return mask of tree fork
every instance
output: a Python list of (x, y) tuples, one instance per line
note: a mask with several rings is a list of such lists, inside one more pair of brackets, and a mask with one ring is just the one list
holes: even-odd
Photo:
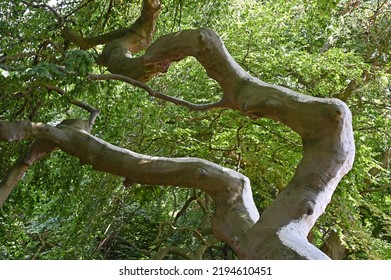
[[(49, 155), (50, 153), (59, 148), (53, 141), (37, 137), (37, 139), (32, 142), (25, 153), (20, 156), (14, 163), (0, 182), (0, 208), (4, 203), (30, 166), (35, 162)], [(0, 120), (0, 140), (14, 141), (15, 140), (35, 138), (34, 135), (35, 126), (39, 127), (43, 124), (36, 124), (19, 122), (15, 123), (7, 123)], [(68, 119), (61, 122), (57, 127), (71, 126), (90, 132), (95, 121), (100, 112), (100, 111), (85, 103), (74, 99), (71, 103), (89, 112), (90, 116), (88, 120), (72, 119)]]
[[(143, 82), (149, 81), (156, 75), (167, 71), (171, 63), (179, 61), (188, 56), (194, 56), (205, 69), (209, 77), (217, 81), (223, 89), (223, 96), (218, 104), (239, 111), (252, 118), (268, 117), (287, 125), (301, 136), (303, 144), (303, 156), (291, 181), (272, 204), (263, 212), (260, 218), (252, 198), (250, 183), (247, 177), (241, 174), (204, 160), (192, 158), (183, 158), (177, 159), (145, 156), (114, 146), (83, 131), (68, 127), (61, 129), (41, 124), (0, 122), (0, 140), (5, 139), (10, 141), (27, 137), (51, 141), (64, 151), (79, 158), (82, 163), (90, 164), (97, 170), (111, 173), (142, 184), (150, 184), (196, 188), (203, 190), (213, 198), (217, 207), (213, 219), (213, 231), (216, 237), (228, 243), (241, 259), (327, 259), (326, 255), (308, 242), (306, 236), (318, 218), (324, 211), (339, 181), (352, 167), (355, 151), (350, 109), (342, 102), (336, 99), (322, 99), (304, 95), (283, 87), (268, 84), (248, 74), (230, 55), (218, 35), (211, 30), (205, 28), (181, 31), (163, 36), (151, 44), (151, 39), (154, 32), (156, 19), (160, 8), (160, 1), (150, 1), (144, 0), (140, 18), (132, 25), (133, 31), (106, 42), (105, 48), (96, 63), (107, 66), (110, 72)], [(145, 55), (133, 58), (131, 54), (146, 48)]]
[[(258, 222), (248, 231), (225, 227), (229, 222), (224, 216), (225, 207), (216, 210), (215, 233), (219, 238), (229, 243), (241, 258), (297, 258), (322, 259), (327, 257), (305, 239), (317, 219), (324, 211), (340, 179), (351, 169), (355, 152), (350, 110), (342, 101), (335, 99), (325, 99), (306, 96), (283, 87), (268, 84), (250, 75), (238, 65), (228, 52), (220, 38), (210, 29), (201, 28), (194, 30), (187, 30), (165, 35), (154, 42), (141, 57), (133, 58), (117, 53), (108, 68), (114, 73), (120, 74), (136, 80), (147, 81), (160, 72), (166, 72), (171, 63), (179, 61), (188, 56), (194, 56), (206, 70), (209, 77), (217, 81), (223, 89), (223, 95), (219, 103), (225, 107), (237, 110), (252, 118), (260, 118), (267, 117), (283, 123), (298, 133), (303, 141), (303, 157), (292, 180), (287, 187), (264, 213)], [(276, 243), (276, 250), (254, 249), (253, 238)], [(286, 255), (277, 252), (284, 248)]]

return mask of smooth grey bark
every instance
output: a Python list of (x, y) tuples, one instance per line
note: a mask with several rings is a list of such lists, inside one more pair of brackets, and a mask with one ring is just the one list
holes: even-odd
[[(65, 152), (80, 159), (81, 163), (91, 165), (94, 169), (123, 177), (128, 181), (144, 184), (175, 186), (197, 188), (206, 192), (215, 200), (218, 210), (226, 214), (228, 222), (232, 218), (243, 225), (255, 223), (259, 216), (253, 201), (249, 179), (245, 176), (233, 170), (222, 167), (206, 160), (195, 158), (176, 158), (154, 157), (140, 154), (115, 146), (89, 134), (83, 130), (66, 126), (54, 127), (40, 123), (16, 122), (6, 122), (0, 121), (0, 140), (4, 141), (27, 139), (37, 139), (43, 141), (48, 141)], [(6, 180), (0, 184), (0, 201), (6, 201), (4, 197)]]
[[(230, 244), (241, 258), (325, 258), (326, 256), (313, 247), (305, 238), (318, 218), (324, 211), (339, 181), (351, 169), (355, 151), (350, 112), (347, 106), (339, 99), (323, 99), (306, 96), (283, 87), (268, 84), (250, 75), (237, 64), (227, 51), (219, 37), (210, 29), (197, 29), (168, 34), (158, 39), (148, 48), (143, 56), (134, 59), (127, 56), (120, 59), (122, 67), (118, 68), (114, 65), (108, 68), (114, 73), (138, 80), (146, 81), (158, 73), (167, 71), (170, 64), (192, 55), (203, 65), (209, 76), (221, 85), (223, 92), (221, 100), (213, 104), (189, 104), (184, 105), (193, 110), (202, 110), (205, 106), (214, 107), (223, 107), (238, 110), (252, 118), (268, 117), (281, 122), (295, 131), (301, 136), (303, 143), (303, 157), (291, 182), (275, 201), (262, 215), (261, 219), (251, 229), (241, 228), (246, 237), (233, 234), (239, 230), (226, 229), (224, 213), (216, 212), (218, 218), (214, 228), (216, 236)], [(274, 251), (269, 247), (266, 251), (264, 244), (273, 244)], [(254, 242), (260, 242), (259, 247), (254, 251)], [(171, 101), (182, 106), (177, 101)], [(107, 75), (107, 79), (113, 76)]]

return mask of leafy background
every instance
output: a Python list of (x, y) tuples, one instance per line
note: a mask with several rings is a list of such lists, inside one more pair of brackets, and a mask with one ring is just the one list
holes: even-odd
[[(391, 134), (391, 65), (390, 61), (391, 3), (386, 0), (303, 1), (209, 0), (162, 0), (162, 11), (158, 21), (156, 38), (167, 33), (191, 28), (210, 27), (218, 33), (237, 62), (253, 75), (267, 82), (282, 85), (312, 96), (341, 98), (352, 109), (357, 153), (353, 170), (340, 183), (327, 209), (310, 234), (309, 239), (332, 257), (347, 259), (391, 259), (391, 177), (390, 168)], [(84, 112), (70, 105), (69, 101), (76, 98), (99, 108), (101, 113), (91, 133), (109, 142), (142, 153), (160, 156), (188, 156), (204, 158), (239, 171), (251, 178), (255, 201), (261, 212), (268, 206), (289, 181), (301, 157), (301, 142), (299, 137), (287, 128), (271, 120), (251, 120), (235, 112), (224, 110), (193, 112), (148, 97), (144, 92), (118, 82), (93, 82), (85, 79), (86, 72), (105, 72), (93, 63), (101, 46), (86, 52), (63, 41), (55, 15), (49, 9), (33, 7), (27, 4), (43, 4), (49, 1), (24, 1), (0, 2), (0, 119), (5, 120), (26, 120), (56, 124), (65, 118), (86, 117)], [(78, 160), (61, 152), (53, 152), (51, 156), (33, 165), (5, 204), (0, 215), (0, 259), (150, 259), (161, 249), (170, 245), (194, 252), (202, 243), (198, 234), (208, 236), (213, 205), (208, 197), (194, 190), (134, 185), (125, 187), (121, 178), (97, 172), (80, 164)], [(71, 28), (84, 36), (93, 36), (129, 25), (139, 14), (141, 1), (61, 0), (50, 6), (63, 17)], [(172, 66), (169, 72), (150, 81), (150, 86), (171, 95), (200, 103), (218, 100), (221, 90), (194, 59), (188, 58)], [(8, 168), (27, 147), (27, 142), (9, 143), (0, 142), (0, 177), (4, 176)], [(218, 242), (204, 252), (203, 259), (231, 259), (237, 256), (224, 244)], [(65, 96), (49, 90), (47, 86), (56, 86), (66, 91)], [(176, 254), (166, 258), (182, 258)]]

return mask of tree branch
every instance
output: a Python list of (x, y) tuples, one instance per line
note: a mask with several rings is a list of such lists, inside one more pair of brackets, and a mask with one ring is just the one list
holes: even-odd
[(212, 103), (204, 104), (196, 104), (174, 97), (170, 96), (158, 91), (154, 90), (146, 84), (131, 78), (122, 75), (116, 74), (89, 74), (88, 77), (91, 80), (115, 80), (122, 81), (145, 90), (150, 96), (163, 100), (167, 101), (174, 104), (186, 107), (194, 111), (203, 111), (215, 108), (224, 108), (222, 101)]
[[(387, 170), (388, 169), (390, 169), (391, 165), (391, 148), (389, 148), (382, 152), (380, 158), (381, 167)], [(368, 173), (372, 176), (374, 176), (378, 175), (381, 171), (381, 169), (376, 167), (374, 167), (370, 169)]]
[(69, 126), (62, 126), (61, 129), (47, 125), (31, 123), (17, 123), (0, 121), (0, 140), (40, 139), (52, 142), (56, 146), (68, 154), (76, 156), (84, 164), (88, 164), (97, 170), (130, 179), (141, 184), (172, 186), (177, 186), (189, 188), (197, 188), (206, 192), (214, 199), (218, 211), (224, 213), (224, 219), (218, 219), (215, 224), (223, 223), (232, 219), (241, 225), (240, 230), (233, 226), (230, 232), (236, 232), (251, 227), (259, 217), (258, 212), (253, 201), (249, 179), (242, 174), (202, 159), (192, 158), (171, 158), (147, 156), (129, 151), (110, 144), (81, 130), (75, 129)]
[(173, 222), (173, 226), (176, 226), (178, 221), (181, 216), (185, 214), (188, 208), (192, 202), (198, 199), (199, 195), (201, 195), (201, 192), (197, 194), (195, 193), (186, 200), (180, 211), (178, 211), (174, 218)]
[(165, 258), (164, 257), (170, 254), (176, 255), (188, 260), (195, 260), (196, 258), (196, 256), (189, 250), (181, 248), (174, 246), (165, 246), (159, 250), (153, 258), (153, 259), (157, 260), (161, 260)]
[(16, 161), (8, 171), (5, 176), (0, 183), (0, 208), (16, 186), (23, 177), (25, 173), (32, 164), (36, 161), (48, 155), (57, 148), (52, 142), (44, 140), (35, 140), (29, 147), (27, 151), (16, 160)]
[(60, 23), (62, 20), (62, 18), (57, 12), (54, 8), (46, 4), (33, 4), (23, 0), (21, 2), (29, 7), (37, 9), (43, 8), (48, 10), (53, 13), (53, 14)]
[(84, 50), (86, 50), (98, 45), (104, 44), (109, 41), (112, 40), (119, 38), (123, 36), (127, 33), (130, 32), (130, 28), (124, 28), (113, 31), (94, 37), (89, 38), (85, 38), (76, 34), (70, 29), (66, 26), (63, 26), (61, 32), (62, 36), (67, 40), (75, 44)]
[(104, 20), (102, 26), (105, 27), (109, 19), (111, 11), (112, 11), (113, 5), (114, 0), (110, 0), (109, 3), (106, 14), (105, 13)]
[(369, 193), (379, 192), (389, 189), (391, 189), (391, 183), (389, 183), (385, 185), (380, 187), (375, 188), (371, 188), (365, 189), (360, 191), (359, 193), (362, 195)]
[[(65, 152), (78, 157), (82, 163), (89, 164), (97, 170), (114, 174), (141, 184), (188, 187), (200, 189), (212, 197), (216, 206), (212, 222), (213, 232), (218, 239), (226, 241), (241, 259), (327, 259), (325, 255), (307, 241), (306, 237), (318, 218), (324, 211), (339, 181), (352, 167), (355, 151), (350, 109), (342, 101), (335, 99), (322, 99), (304, 95), (283, 87), (265, 83), (246, 72), (230, 55), (218, 35), (209, 29), (186, 30), (163, 36), (150, 45), (160, 7), (160, 1), (144, 0), (141, 15), (127, 33), (108, 42), (96, 63), (107, 67), (110, 72), (119, 76), (93, 76), (89, 78), (117, 79), (142, 88), (152, 96), (196, 110), (223, 107), (237, 110), (254, 119), (266, 117), (276, 120), (288, 126), (300, 135), (303, 142), (303, 157), (291, 181), (272, 204), (263, 213), (260, 219), (254, 203), (248, 178), (239, 173), (204, 160), (193, 158), (176, 158), (154, 157), (138, 154), (112, 145), (83, 131), (67, 126), (60, 129), (41, 124), (0, 122), (0, 140), (10, 141), (27, 137), (51, 141)], [(222, 99), (215, 104), (198, 105), (159, 93), (142, 83), (151, 79), (156, 75), (167, 71), (171, 63), (181, 60), (188, 56), (194, 56), (205, 69), (209, 77), (217, 81), (223, 89)], [(131, 54), (147, 48), (144, 55), (133, 58)], [(75, 42), (81, 38), (74, 37)]]
[(63, 26), (62, 31), (62, 35), (65, 39), (70, 41), (81, 47), (83, 49), (88, 49), (100, 44), (106, 44), (102, 54), (98, 57), (97, 62), (102, 65), (106, 65), (111, 54), (119, 51), (131, 57), (131, 53), (136, 53), (147, 48), (150, 45), (155, 29), (156, 20), (158, 16), (161, 6), (159, 0), (143, 0), (143, 6), (140, 17), (128, 28), (124, 28), (91, 38), (84, 38), (72, 32), (67, 26)]
[[(24, 154), (20, 156), (8, 171), (0, 183), (0, 208), (31, 165), (36, 161), (50, 154), (50, 153), (58, 148), (52, 141), (45, 139), (41, 139), (35, 135), (35, 128), (45, 127), (45, 125), (31, 123), (31, 127), (28, 126), (28, 123), (18, 122), (9, 123), (0, 121), (0, 140), (11, 141), (25, 139), (35, 139)], [(79, 119), (65, 120), (58, 125), (58, 127), (63, 127), (64, 125), (75, 125), (75, 122), (82, 123), (88, 123), (87, 127), (83, 128), (88, 132), (90, 131), (100, 111), (85, 103), (80, 101), (71, 101), (71, 103), (90, 112), (90, 117), (88, 121), (79, 120)]]
[(64, 20), (71, 16), (72, 15), (76, 12), (82, 9), (88, 5), (90, 3), (96, 1), (94, 0), (85, 0), (81, 2), (79, 6), (64, 16)]
[(61, 95), (65, 95), (66, 93), (66, 91), (56, 86), (46, 85), (45, 87), (49, 90), (54, 91), (60, 94)]
[(170, 224), (171, 227), (176, 230), (188, 231), (192, 231), (195, 237), (197, 237), (201, 242), (196, 248), (195, 250), (191, 251), (173, 246), (166, 246), (162, 248), (158, 251), (154, 257), (154, 259), (163, 259), (166, 255), (171, 254), (177, 255), (181, 256), (186, 259), (193, 259), (200, 260), (207, 249), (211, 247), (219, 241), (216, 237), (212, 236), (205, 238), (198, 230), (190, 228), (185, 227), (177, 228)]

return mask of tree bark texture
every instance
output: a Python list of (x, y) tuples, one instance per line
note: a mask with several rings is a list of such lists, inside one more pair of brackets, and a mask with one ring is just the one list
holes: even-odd
[[(28, 138), (38, 141), (48, 141), (65, 152), (75, 156), (84, 164), (90, 164), (97, 170), (115, 174), (135, 183), (185, 187), (203, 190), (212, 197), (216, 205), (213, 221), (213, 231), (216, 237), (228, 243), (241, 259), (329, 259), (320, 250), (308, 242), (307, 235), (330, 201), (332, 195), (340, 180), (352, 167), (355, 152), (350, 109), (339, 99), (323, 99), (304, 95), (283, 87), (266, 83), (248, 74), (230, 55), (218, 35), (209, 29), (186, 30), (165, 35), (150, 44), (160, 6), (160, 1), (144, 1), (142, 15), (128, 31), (107, 36), (98, 43), (105, 43), (105, 48), (96, 63), (106, 66), (112, 74), (104, 75), (91, 75), (90, 79), (118, 79), (143, 88), (152, 95), (194, 110), (205, 110), (219, 107), (237, 110), (252, 118), (270, 118), (285, 124), (301, 136), (303, 144), (303, 156), (290, 183), (260, 217), (253, 201), (250, 182), (244, 175), (205, 160), (194, 158), (170, 158), (146, 156), (112, 145), (84, 131), (65, 126), (57, 128), (43, 124), (0, 122), (0, 140), (9, 141)], [(205, 69), (209, 77), (215, 80), (221, 85), (223, 93), (219, 102), (208, 104), (194, 104), (155, 92), (144, 84), (158, 74), (166, 72), (171, 64), (188, 56), (195, 57)], [(77, 37), (69, 29), (63, 28), (63, 36), (84, 48), (92, 47), (87, 44), (88, 39)], [(131, 54), (142, 49), (147, 49), (143, 55), (134, 58)], [(0, 197), (3, 191), (4, 186), (0, 184)]]

